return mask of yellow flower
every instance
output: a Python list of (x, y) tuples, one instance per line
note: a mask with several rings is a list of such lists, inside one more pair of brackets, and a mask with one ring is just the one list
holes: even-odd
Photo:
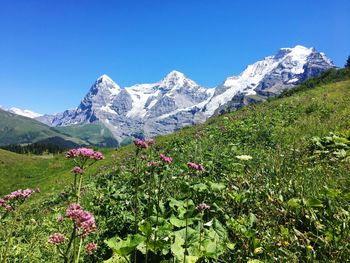
[(313, 247), (311, 245), (307, 245), (306, 248), (309, 250), (313, 250)]
[(237, 159), (245, 161), (253, 159), (252, 158), (252, 156), (248, 155), (240, 155), (236, 156)]
[(263, 248), (261, 247), (259, 247), (254, 250), (254, 254), (262, 254), (263, 252)]

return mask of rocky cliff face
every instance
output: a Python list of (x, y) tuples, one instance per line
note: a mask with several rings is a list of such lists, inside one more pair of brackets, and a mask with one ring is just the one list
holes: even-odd
[(144, 133), (149, 137), (174, 131), (186, 125), (195, 123), (190, 116), (181, 116), (178, 112), (205, 101), (211, 97), (213, 93), (213, 89), (208, 89), (201, 87), (193, 81), (185, 77), (185, 75), (177, 71), (172, 71), (162, 80), (153, 84), (144, 84), (136, 85), (122, 89), (111, 79), (105, 75), (98, 78), (80, 104), (77, 109), (65, 111), (61, 114), (50, 116), (46, 115), (38, 119), (47, 124), (54, 126), (66, 126), (77, 124), (90, 123), (100, 119), (113, 133), (116, 137), (120, 141), (134, 133)]
[(52, 126), (66, 126), (77, 124), (89, 123), (99, 120), (105, 124), (119, 141), (134, 134), (144, 133), (145, 136), (152, 137), (156, 135), (168, 133), (186, 126), (205, 121), (208, 117), (238, 108), (248, 104), (262, 101), (268, 97), (278, 94), (284, 89), (292, 87), (311, 77), (317, 76), (334, 65), (323, 53), (319, 53), (315, 49), (298, 46), (292, 48), (282, 48), (274, 56), (270, 56), (249, 66), (238, 76), (229, 77), (221, 84), (215, 88), (209, 89), (200, 86), (180, 72), (172, 71), (161, 81), (151, 84), (140, 84), (121, 89), (112, 79), (105, 75), (98, 78), (77, 108), (54, 115), (44, 115), (37, 119)]

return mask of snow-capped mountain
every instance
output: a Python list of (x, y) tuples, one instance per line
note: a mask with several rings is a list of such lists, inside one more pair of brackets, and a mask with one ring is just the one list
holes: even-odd
[(36, 118), (41, 116), (43, 115), (26, 109), (24, 110), (14, 107), (9, 108), (11, 109), (5, 109), (8, 111), (15, 114), (30, 118)]
[(334, 66), (333, 62), (326, 57), (324, 53), (317, 52), (314, 48), (308, 48), (298, 45), (293, 48), (282, 48), (273, 56), (266, 57), (262, 60), (250, 65), (238, 76), (229, 77), (220, 85), (216, 89), (214, 96), (205, 107), (205, 115), (209, 117), (218, 112), (230, 110), (240, 107), (244, 104), (244, 99), (253, 95), (258, 95), (261, 99), (278, 94), (284, 89), (291, 88), (299, 84), (309, 78), (319, 75), (324, 71)]
[(122, 88), (106, 75), (99, 77), (92, 86), (77, 108), (54, 115), (45, 115), (36, 119), (52, 126), (66, 126), (76, 124), (90, 123), (98, 120), (108, 127), (119, 141), (126, 137), (142, 133), (149, 137), (171, 132), (185, 126), (205, 121), (210, 116), (226, 111), (233, 110), (246, 104), (278, 94), (284, 89), (293, 87), (307, 79), (318, 75), (335, 65), (322, 53), (318, 52), (314, 49), (297, 46), (293, 48), (282, 48), (274, 56), (270, 56), (249, 66), (238, 76), (229, 77), (221, 84), (214, 88), (209, 89), (200, 86), (180, 72), (172, 71), (164, 79), (152, 84), (138, 84), (133, 86)]
[(187, 124), (195, 124), (191, 117), (186, 121), (175, 122), (171, 125), (161, 121), (175, 114), (180, 110), (186, 109), (203, 102), (207, 102), (212, 96), (215, 90), (203, 88), (188, 78), (183, 73), (176, 71), (171, 71), (165, 78), (158, 82), (151, 84), (139, 84), (121, 89), (112, 79), (105, 75), (98, 78), (80, 104), (76, 109), (63, 112), (54, 116), (45, 116), (37, 119), (52, 126), (66, 126), (76, 124), (90, 123), (99, 120), (107, 126), (119, 140), (137, 133), (144, 133), (148, 136), (170, 132), (180, 128)]

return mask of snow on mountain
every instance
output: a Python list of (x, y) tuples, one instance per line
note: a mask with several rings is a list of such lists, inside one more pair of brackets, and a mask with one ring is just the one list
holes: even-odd
[(30, 118), (36, 118), (41, 116), (43, 115), (26, 109), (24, 110), (14, 107), (11, 107), (11, 108), (6, 111), (8, 111), (15, 114)]
[(126, 137), (142, 133), (150, 137), (171, 132), (185, 126), (205, 121), (210, 116), (238, 108), (252, 101), (249, 97), (253, 95), (262, 99), (280, 93), (283, 89), (293, 87), (306, 79), (320, 74), (327, 69), (335, 66), (323, 53), (319, 53), (315, 49), (297, 46), (293, 48), (282, 48), (273, 56), (266, 57), (262, 60), (250, 65), (238, 76), (228, 77), (224, 82), (213, 89), (204, 88), (188, 78), (182, 73), (174, 70), (169, 73), (161, 80), (155, 83), (147, 84), (139, 84), (128, 87), (122, 88), (106, 75), (99, 77), (92, 86), (77, 108), (54, 115), (45, 115), (37, 119), (52, 126), (64, 126), (94, 122), (98, 120), (104, 123), (112, 132), (119, 141)]
[(214, 96), (205, 107), (205, 115), (209, 117), (219, 110), (229, 110), (230, 107), (240, 106), (240, 104), (236, 105), (225, 105), (234, 99), (236, 95), (242, 97), (242, 93), (246, 96), (252, 95), (271, 96), (278, 94), (284, 89), (293, 87), (308, 78), (319, 75), (328, 68), (334, 67), (334, 64), (322, 53), (317, 52), (314, 48), (308, 48), (298, 45), (293, 48), (282, 48), (273, 56), (266, 57), (262, 60), (250, 65), (238, 76), (229, 77), (220, 85), (216, 89)]

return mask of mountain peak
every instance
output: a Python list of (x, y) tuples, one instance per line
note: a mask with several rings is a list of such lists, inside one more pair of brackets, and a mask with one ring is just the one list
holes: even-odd
[(160, 81), (159, 86), (164, 87), (170, 88), (186, 86), (188, 85), (191, 86), (197, 86), (197, 84), (193, 81), (189, 79), (182, 73), (178, 71), (174, 70), (173, 70), (166, 75), (165, 78)]
[(306, 47), (301, 45), (296, 45), (295, 47), (291, 48), (290, 47), (284, 48), (279, 49), (275, 55), (272, 57), (277, 60), (283, 58), (287, 55), (298, 59), (307, 57), (311, 54), (316, 51), (313, 47), (309, 48)]
[(100, 76), (97, 80), (97, 82), (114, 82), (108, 75), (104, 74)]
[(185, 78), (185, 75), (183, 73), (176, 70), (173, 70), (167, 74), (166, 78)]

